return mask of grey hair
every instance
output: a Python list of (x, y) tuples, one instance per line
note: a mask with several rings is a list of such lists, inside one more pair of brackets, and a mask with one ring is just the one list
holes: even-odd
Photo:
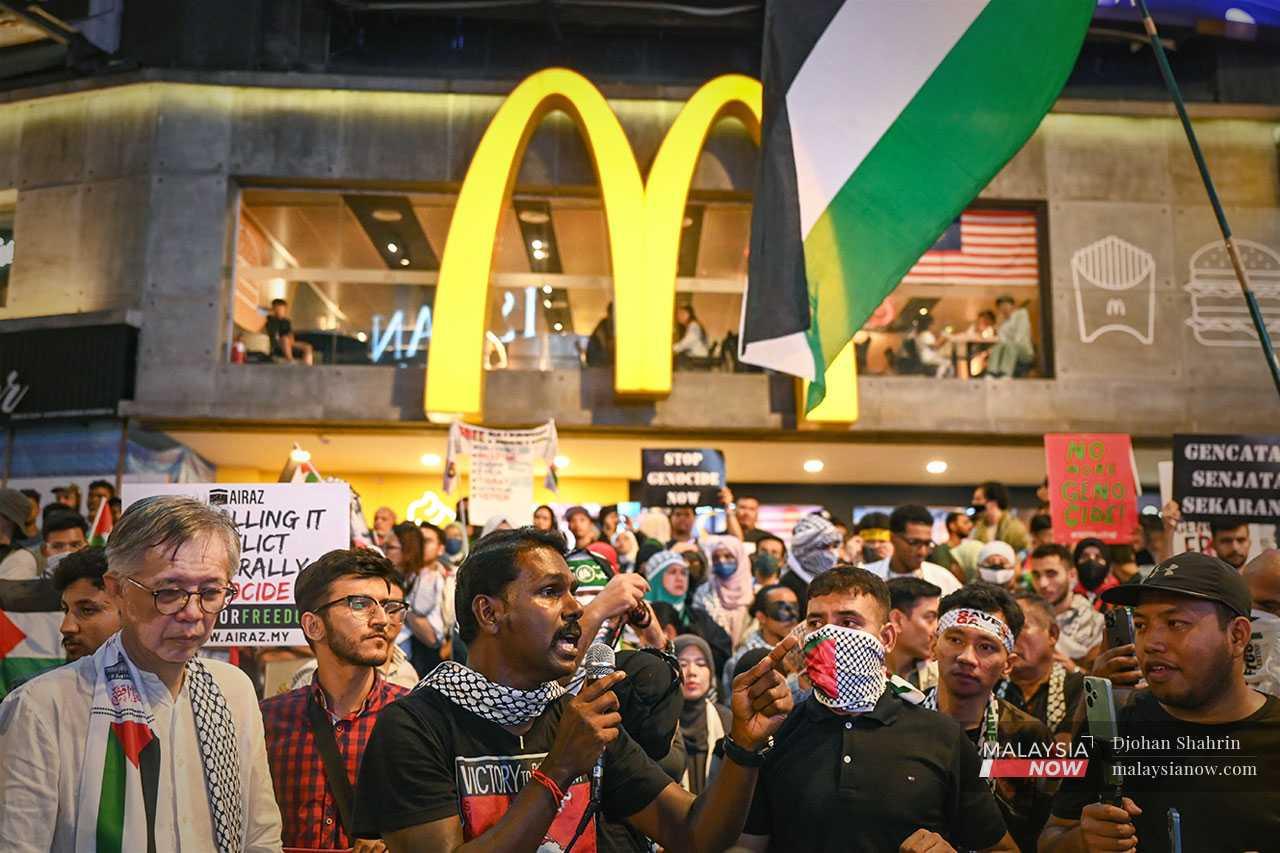
[(152, 549), (168, 550), (171, 555), (187, 542), (198, 537), (211, 536), (221, 538), (226, 548), (228, 560), (227, 571), (228, 578), (232, 577), (239, 563), (241, 540), (234, 523), (226, 514), (198, 500), (186, 496), (162, 495), (145, 498), (133, 504), (123, 513), (110, 534), (106, 548), (109, 575), (122, 578), (137, 574), (143, 567), (147, 553)]

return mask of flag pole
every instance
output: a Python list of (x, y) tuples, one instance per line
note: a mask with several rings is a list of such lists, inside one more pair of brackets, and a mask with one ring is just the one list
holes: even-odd
[(1229, 224), (1192, 125), (1181, 93), (1169, 63), (1154, 20), (1145, 0), (1135, 0), (1166, 86), (1173, 101), (1223, 237), (1225, 247), (1244, 297), (1278, 395), (1280, 395), (1280, 366), (1256, 296), (1251, 289)]

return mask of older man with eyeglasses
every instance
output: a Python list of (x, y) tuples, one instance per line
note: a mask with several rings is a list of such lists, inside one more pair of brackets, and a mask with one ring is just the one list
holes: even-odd
[(280, 817), (271, 786), (261, 720), (252, 683), (239, 669), (219, 661), (196, 658), (197, 653), (211, 635), (220, 613), (236, 596), (230, 580), (239, 561), (240, 537), (226, 514), (186, 497), (164, 496), (139, 500), (122, 515), (109, 542), (104, 586), (120, 613), (121, 629), (90, 655), (34, 679), (8, 695), (0, 708), (0, 848), (7, 853), (45, 851), (178, 851), (182, 853), (261, 853), (281, 850)]
[(386, 663), (407, 609), (394, 564), (371, 550), (331, 550), (299, 573), (294, 588), (303, 633), (315, 654), (317, 666), (310, 683), (262, 702), (270, 766), (278, 802), (284, 816), (283, 839), (287, 847), (314, 850), (354, 850), (360, 853), (380, 853), (386, 849), (381, 841), (351, 838), (352, 792), (361, 758), (380, 712), (409, 690), (386, 680), (378, 669)]

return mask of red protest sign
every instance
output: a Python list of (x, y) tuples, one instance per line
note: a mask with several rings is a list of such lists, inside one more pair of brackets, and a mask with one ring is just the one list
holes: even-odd
[(1046, 434), (1044, 438), (1050, 495), (1050, 509), (1055, 539), (1068, 543), (1092, 536), (1107, 542), (1129, 542), (1137, 525), (1137, 481), (1130, 438), (1128, 434)]

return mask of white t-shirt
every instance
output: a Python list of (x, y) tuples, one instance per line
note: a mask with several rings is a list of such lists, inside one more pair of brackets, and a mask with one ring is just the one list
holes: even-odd
[[(962, 585), (949, 570), (939, 565), (925, 561), (917, 571), (913, 572), (912, 576), (921, 578), (939, 587), (943, 596), (960, 589)], [(896, 577), (904, 576), (890, 572), (891, 557), (863, 566), (867, 570), (886, 580)]]
[(0, 580), (30, 580), (38, 578), (40, 574), (39, 562), (35, 554), (30, 550), (23, 548), (17, 548), (7, 555), (0, 563)]

